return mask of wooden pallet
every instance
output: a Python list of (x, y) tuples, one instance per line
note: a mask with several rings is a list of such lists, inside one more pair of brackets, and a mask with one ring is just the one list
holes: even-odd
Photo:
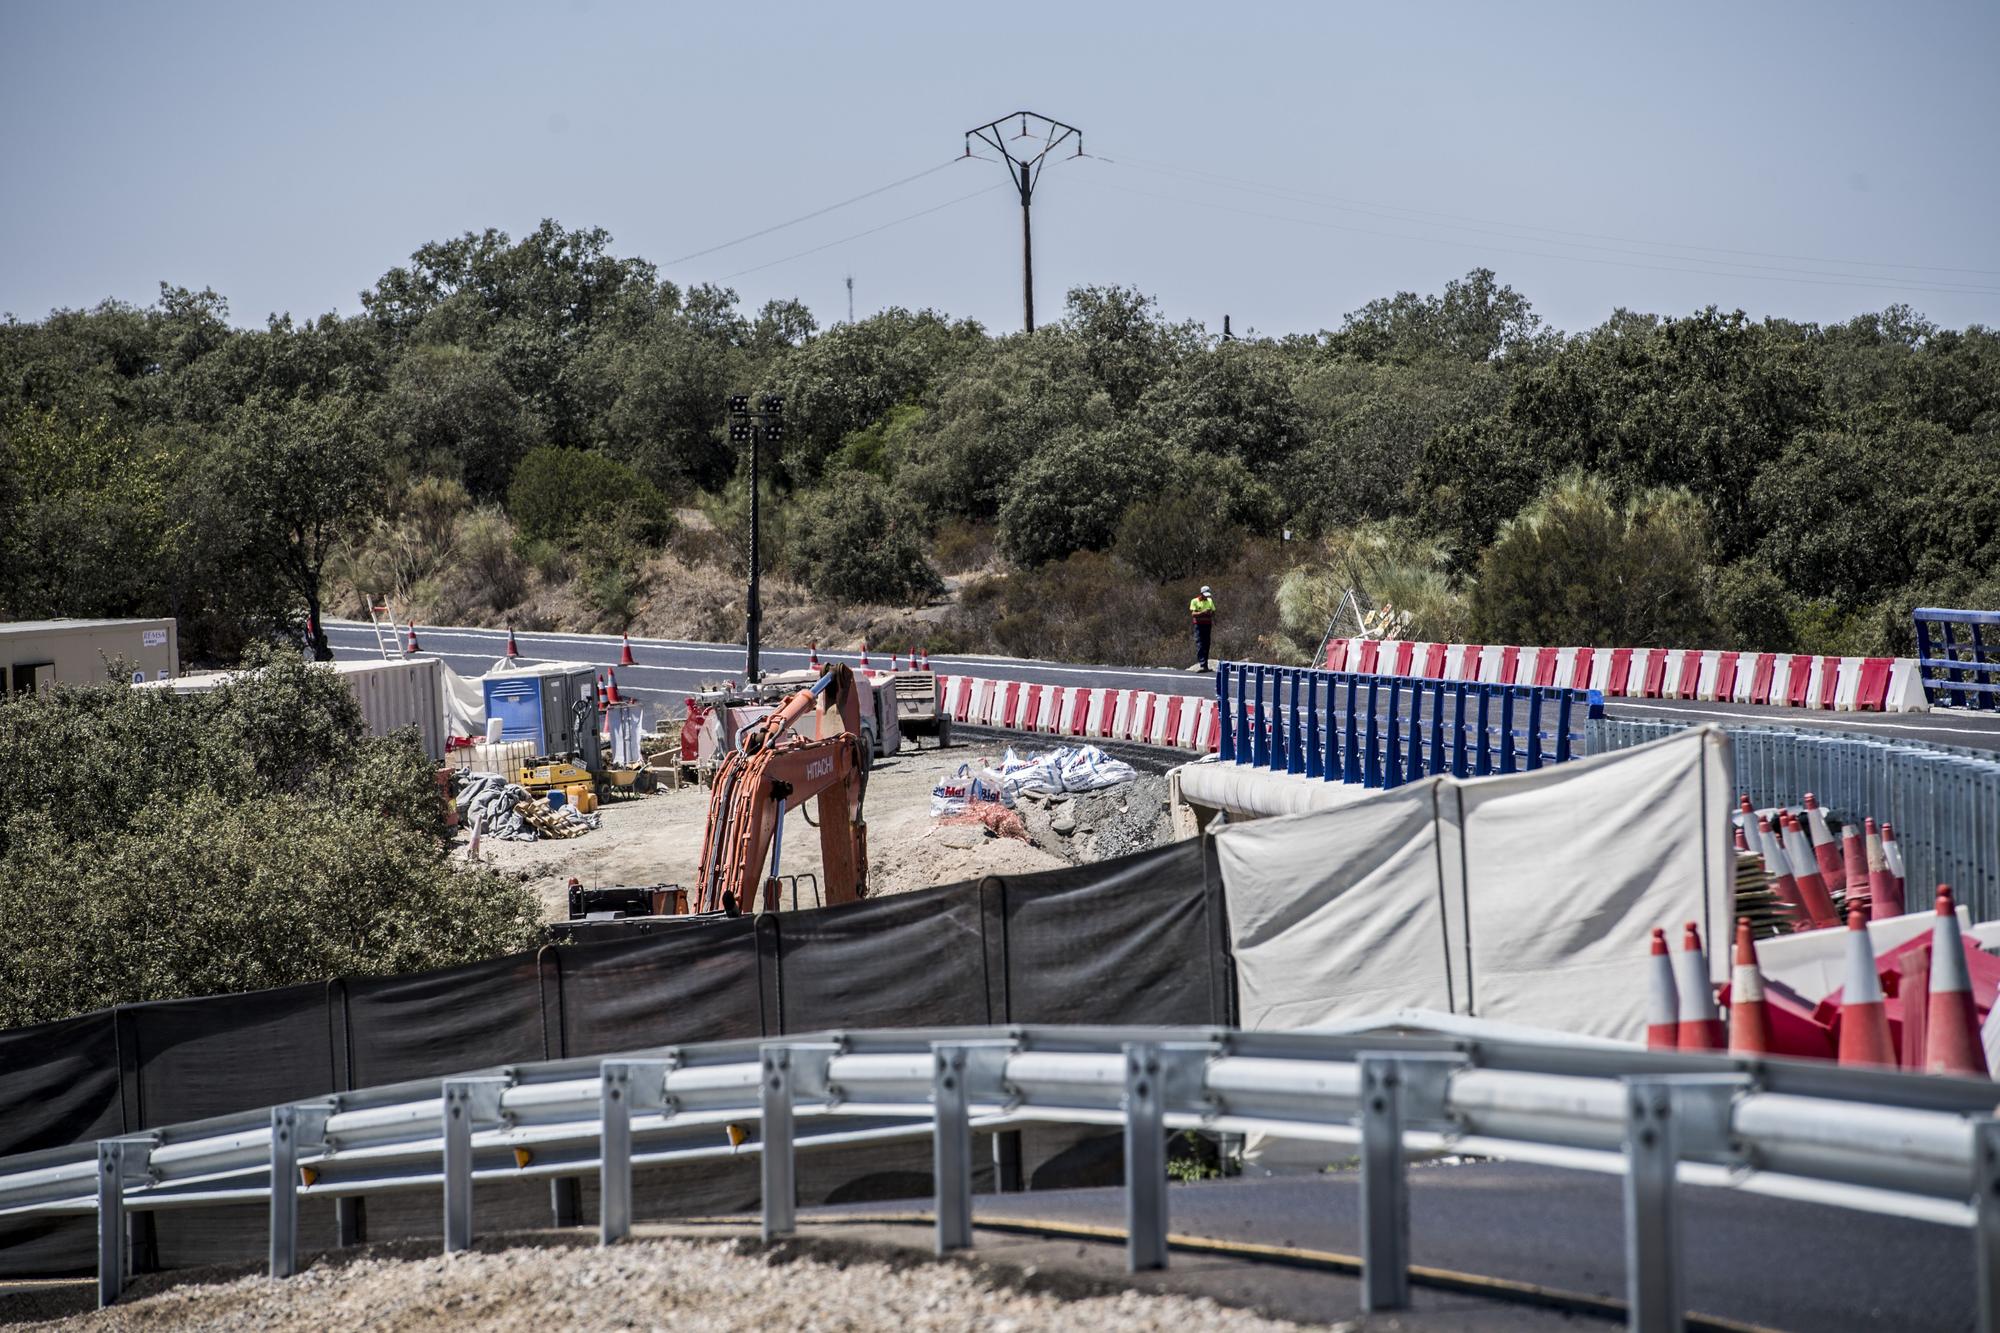
[(549, 811), (545, 804), (529, 800), (515, 802), (514, 809), (539, 836), (554, 839), (573, 838), (588, 830), (582, 826), (558, 819)]

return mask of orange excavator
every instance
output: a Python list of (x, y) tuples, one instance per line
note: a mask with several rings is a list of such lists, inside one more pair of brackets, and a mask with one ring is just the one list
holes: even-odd
[[(867, 850), (863, 806), (867, 769), (856, 682), (849, 666), (828, 666), (810, 688), (798, 691), (740, 738), (740, 748), (725, 756), (717, 772), (708, 810), (694, 912), (776, 911), (784, 814), (817, 796), (826, 905), (861, 900), (867, 893)], [(810, 719), (813, 735), (802, 735), (801, 724)]]

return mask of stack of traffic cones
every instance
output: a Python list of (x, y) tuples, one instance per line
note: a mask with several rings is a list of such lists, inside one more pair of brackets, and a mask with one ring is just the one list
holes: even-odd
[(1894, 880), (1895, 897), (1898, 904), (1906, 904), (1906, 870), (1899, 843), (1895, 837), (1893, 824), (1885, 822), (1882, 828), (1883, 851), (1887, 868)]
[(1762, 858), (1766, 876), (1770, 881), (1773, 890), (1795, 919), (1802, 923), (1808, 915), (1794, 879), (1788, 868), (1784, 853), (1767, 818), (1759, 814), (1756, 818), (1758, 849)]
[(1684, 1050), (1721, 1050), (1725, 1046), (1723, 1027), (1718, 1012), (1697, 924), (1689, 921), (1685, 926), (1683, 951), (1673, 960), (1677, 984), (1677, 1048)]
[(1926, 1072), (1988, 1077), (1988, 1069), (1968, 971), (1963, 941), (1950, 886), (1940, 884), (1937, 891), (1936, 913), (1931, 942), (1931, 959), (1923, 1067)]
[(1829, 893), (1844, 883), (1844, 873), (1839, 850), (1823, 811), (1817, 804), (1814, 794), (1809, 791), (1803, 794), (1804, 820), (1821, 878)]
[(1674, 967), (1663, 930), (1655, 927), (1651, 935), (1651, 983), (1647, 1021), (1647, 1045), (1649, 1049), (1675, 1049), (1678, 1045), (1678, 999)]
[(1809, 837), (1796, 817), (1785, 810), (1782, 814), (1783, 830), (1783, 843), (1797, 889), (1812, 926), (1816, 928), (1837, 925), (1839, 918), (1826, 884), (1822, 877), (1811, 850)]
[(629, 635), (621, 634), (621, 655), (618, 665), (632, 666), (636, 665), (629, 639)]
[(1884, 995), (1877, 971), (1874, 951), (1863, 913), (1857, 909), (1848, 914), (1848, 967), (1840, 1004), (1838, 1062), (1844, 1065), (1895, 1067), (1897, 1060), (1887, 1020)]
[(1903, 914), (1904, 904), (1899, 885), (1889, 871), (1883, 843), (1874, 820), (1870, 817), (1864, 821), (1871, 904), (1871, 913), (1877, 920)]
[(1842, 844), (1844, 892), (1846, 901), (1850, 906), (1867, 905), (1871, 920), (1884, 919), (1873, 899), (1868, 872), (1866, 844), (1860, 826), (1851, 821), (1844, 826)]
[(1770, 1017), (1767, 1007), (1763, 980), (1748, 918), (1738, 918), (1736, 932), (1730, 998), (1729, 1049), (1732, 1053), (1767, 1054), (1772, 1050)]

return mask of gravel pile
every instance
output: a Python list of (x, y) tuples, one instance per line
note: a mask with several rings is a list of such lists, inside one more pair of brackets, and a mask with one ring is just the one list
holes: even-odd
[(390, 1330), (474, 1329), (542, 1333), (555, 1329), (766, 1330), (1006, 1330), (1089, 1328), (1094, 1333), (1171, 1330), (1175, 1333), (1296, 1328), (1204, 1300), (1129, 1292), (1071, 1299), (1005, 1285), (1005, 1279), (953, 1263), (789, 1259), (730, 1244), (659, 1239), (632, 1241), (609, 1249), (564, 1245), (402, 1259), (378, 1256), (316, 1266), (284, 1282), (254, 1276), (210, 1285), (183, 1285), (44, 1327), (82, 1330), (221, 1329), (296, 1330), (315, 1333), (331, 1328)]
[(1034, 844), (1077, 864), (1096, 862), (1163, 845), (1173, 837), (1166, 778), (1141, 772), (1133, 781), (1096, 791), (1041, 798), (1024, 795), (1018, 806)]

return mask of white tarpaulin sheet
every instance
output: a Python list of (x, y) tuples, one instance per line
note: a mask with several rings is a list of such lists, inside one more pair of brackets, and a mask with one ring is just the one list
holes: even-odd
[[(1664, 926), (1677, 949), (1684, 921), (1697, 921), (1706, 941), (1726, 940), (1732, 908), (1731, 761), (1727, 737), (1707, 726), (1631, 749), (1521, 774), (1481, 779), (1428, 778), (1344, 807), (1230, 826), (1216, 836), (1239, 977), (1242, 1023), (1249, 1028), (1292, 1028), (1409, 1006), (1635, 1041), (1643, 1035), (1650, 929)], [(1710, 949), (1711, 975), (1727, 974), (1727, 949)]]

